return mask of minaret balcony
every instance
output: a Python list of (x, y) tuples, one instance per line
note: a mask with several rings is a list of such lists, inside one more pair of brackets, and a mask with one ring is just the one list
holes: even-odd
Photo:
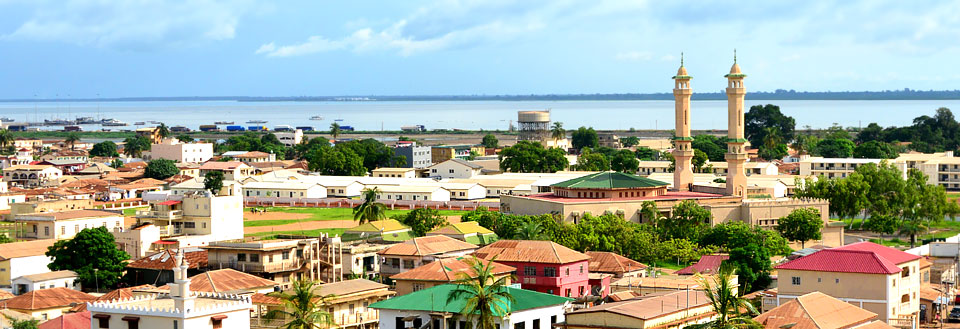
[(744, 162), (748, 159), (748, 155), (745, 153), (726, 153), (724, 158), (728, 161)]
[(746, 94), (746, 88), (742, 87), (738, 88), (728, 87), (726, 89), (726, 93), (728, 94), (741, 95)]

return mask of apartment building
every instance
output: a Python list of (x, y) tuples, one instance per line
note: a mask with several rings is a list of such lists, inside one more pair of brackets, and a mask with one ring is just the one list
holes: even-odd
[[(744, 163), (744, 172), (746, 176), (757, 175), (778, 175), (778, 165), (772, 162), (761, 162), (749, 161)], [(716, 175), (725, 176), (728, 174), (728, 162), (709, 162), (704, 166), (708, 171)]]
[(3, 169), (3, 180), (11, 186), (25, 187), (26, 188), (48, 186), (55, 186), (59, 185), (60, 179), (63, 175), (63, 171), (51, 165), (18, 165)]
[(235, 240), (243, 238), (243, 208), (242, 197), (238, 195), (220, 196), (211, 196), (203, 192), (198, 193), (188, 193), (182, 196), (182, 200), (169, 200), (151, 204), (151, 209), (135, 212), (139, 223), (150, 223), (159, 227), (161, 236), (177, 236), (181, 235), (198, 236), (203, 236), (209, 241)]
[(839, 158), (810, 157), (799, 162), (800, 176), (823, 176), (827, 178), (843, 178), (848, 176), (854, 172), (857, 167), (869, 163), (879, 164), (882, 160), (878, 159)]
[(393, 296), (395, 292), (388, 290), (389, 286), (364, 279), (349, 280), (318, 285), (316, 293), (322, 296), (332, 295), (333, 297), (326, 299), (326, 311), (331, 314), (331, 319), (337, 328), (343, 328), (354, 327), (363, 329), (370, 328), (377, 328), (380, 319), (378, 310), (369, 307), (374, 303), (385, 300)]
[(322, 259), (320, 250), (321, 244), (319, 240), (315, 238), (308, 239), (282, 239), (251, 241), (247, 242), (242, 240), (228, 241), (215, 241), (204, 247), (208, 255), (207, 263), (210, 268), (214, 269), (229, 268), (256, 275), (274, 281), (283, 289), (288, 289), (292, 287), (292, 282), (298, 280), (319, 280), (323, 265), (332, 263), (327, 259)]
[(152, 144), (149, 152), (152, 159), (166, 159), (186, 163), (202, 163), (211, 159), (214, 155), (212, 143), (184, 143), (174, 138), (167, 138), (159, 143)]
[(383, 260), (380, 269), (381, 276), (389, 276), (407, 271), (443, 258), (452, 258), (464, 256), (477, 250), (478, 246), (445, 236), (435, 236), (419, 237), (394, 245), (383, 250), (378, 253)]
[(499, 240), (476, 251), (475, 256), (482, 259), (491, 260), (517, 268), (517, 278), (523, 289), (536, 291), (566, 297), (575, 298), (590, 295), (589, 275), (589, 258), (591, 257), (550, 241), (506, 240)]
[(296, 130), (285, 132), (275, 132), (273, 133), (282, 144), (288, 147), (292, 147), (299, 144), (303, 141), (303, 130), (299, 129), (294, 129)]
[(432, 152), (432, 148), (428, 146), (419, 146), (414, 142), (409, 142), (399, 141), (394, 148), (394, 152), (395, 156), (404, 156), (406, 159), (406, 164), (402, 167), (411, 168), (415, 168), (419, 169), (428, 167), (433, 164)]
[(776, 305), (782, 305), (801, 296), (818, 291), (877, 314), (880, 320), (890, 322), (905, 322), (916, 327), (920, 308), (919, 295), (921, 288), (920, 257), (915, 255), (869, 242), (860, 242), (839, 247), (818, 251), (777, 266), (779, 281)]
[(111, 231), (124, 225), (124, 217), (121, 213), (99, 210), (72, 210), (68, 211), (26, 214), (17, 215), (14, 219), (18, 226), (18, 238), (25, 239), (53, 239), (58, 240), (71, 239), (82, 230), (88, 228), (104, 227)]

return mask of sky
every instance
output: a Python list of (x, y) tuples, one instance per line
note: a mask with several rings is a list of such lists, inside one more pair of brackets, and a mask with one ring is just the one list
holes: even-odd
[(163, 1), (155, 0), (0, 0), (0, 99), (127, 97), (150, 96), (321, 96), (344, 95), (495, 95), (670, 92), (682, 52), (695, 91), (716, 92), (725, 87), (723, 75), (729, 71), (735, 50), (749, 90), (846, 91), (908, 89), (960, 90), (960, 1), (761, 1), (469, 0), (430, 1), (222, 0)]

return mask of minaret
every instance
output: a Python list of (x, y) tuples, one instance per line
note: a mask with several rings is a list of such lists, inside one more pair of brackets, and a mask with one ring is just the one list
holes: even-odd
[(675, 87), (673, 91), (675, 98), (675, 132), (674, 143), (675, 148), (673, 154), (675, 161), (673, 189), (679, 191), (688, 191), (693, 181), (693, 174), (691, 161), (694, 153), (691, 144), (693, 139), (690, 133), (690, 101), (692, 94), (690, 87), (691, 76), (689, 76), (683, 64), (683, 54), (681, 54), (681, 65), (678, 70), (677, 75), (672, 78), (675, 80)]
[(188, 263), (184, 258), (184, 253), (182, 248), (178, 250), (178, 251), (175, 257), (174, 282), (170, 284), (170, 293), (171, 297), (174, 301), (175, 308), (184, 313), (194, 310), (194, 304), (196, 297), (190, 293), (190, 280), (188, 276)]
[(744, 137), (744, 100), (746, 91), (742, 80), (747, 76), (742, 73), (736, 59), (736, 52), (734, 49), (734, 62), (729, 74), (725, 75), (728, 80), (726, 91), (728, 99), (728, 151), (725, 156), (728, 166), (726, 182), (726, 195), (745, 197), (747, 181), (744, 170), (744, 164), (748, 158), (744, 147), (747, 141)]

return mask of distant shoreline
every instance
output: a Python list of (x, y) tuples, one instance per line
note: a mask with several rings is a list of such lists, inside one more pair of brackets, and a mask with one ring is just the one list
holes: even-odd
[[(0, 103), (16, 103), (83, 102), (138, 102), (161, 101), (225, 101), (248, 102), (391, 102), (414, 101), (631, 101), (635, 100), (668, 101), (674, 99), (672, 93), (626, 93), (622, 94), (580, 94), (506, 95), (448, 95), (379, 96), (375, 95), (359, 96), (309, 96), (295, 97), (291, 96), (275, 97), (243, 96), (128, 97), (114, 98), (29, 99), (0, 99)], [(818, 92), (801, 92), (782, 90), (771, 92), (750, 92), (746, 97), (752, 100), (956, 100), (960, 99), (960, 90), (924, 91), (906, 89), (893, 91)], [(727, 100), (724, 92), (702, 92), (693, 94), (693, 100)]]

